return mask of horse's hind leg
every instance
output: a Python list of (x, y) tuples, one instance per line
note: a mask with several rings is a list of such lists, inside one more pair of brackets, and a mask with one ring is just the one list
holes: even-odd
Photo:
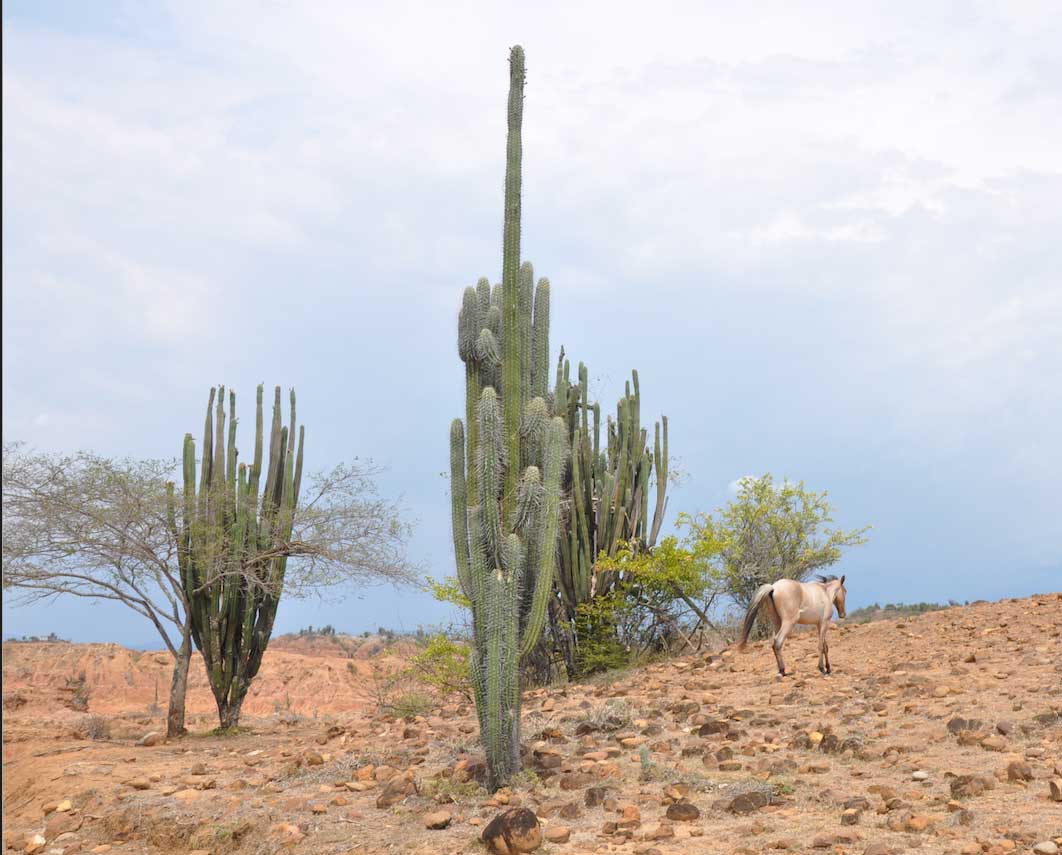
[(823, 640), (823, 649), (825, 661), (825, 672), (827, 675), (832, 674), (832, 668), (830, 663), (828, 642), (824, 633)]
[(829, 673), (828, 662), (826, 636), (826, 631), (827, 625), (824, 621), (819, 627), (819, 655), (818, 668), (821, 674), (826, 675)]
[(785, 676), (785, 666), (782, 654), (782, 649), (788, 635), (792, 629), (795, 621), (780, 620), (780, 627), (775, 635), (773, 642), (773, 648), (780, 676)]

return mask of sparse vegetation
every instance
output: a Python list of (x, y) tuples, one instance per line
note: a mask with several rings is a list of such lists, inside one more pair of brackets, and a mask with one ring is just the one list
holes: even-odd
[(947, 604), (923, 602), (910, 604), (898, 603), (890, 603), (883, 606), (876, 603), (848, 612), (847, 621), (851, 623), (865, 623), (876, 620), (897, 618), (913, 616), (960, 605), (957, 601), (949, 600)]
[(98, 715), (92, 715), (87, 718), (84, 724), (84, 729), (86, 737), (91, 740), (103, 740), (110, 739), (111, 735), (111, 728), (110, 721), (105, 717)]

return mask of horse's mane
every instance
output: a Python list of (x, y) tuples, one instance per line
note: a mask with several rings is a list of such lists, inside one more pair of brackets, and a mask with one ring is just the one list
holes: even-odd
[(818, 574), (815, 578), (821, 582), (826, 583), (837, 580), (839, 578), (835, 575), (824, 575)]

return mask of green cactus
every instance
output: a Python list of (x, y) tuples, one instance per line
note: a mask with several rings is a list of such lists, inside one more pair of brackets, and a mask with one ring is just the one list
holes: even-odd
[(520, 703), (519, 660), (534, 648), (545, 624), (553, 585), (559, 529), (560, 487), (567, 461), (567, 427), (561, 418), (551, 418), (546, 399), (549, 321), (549, 284), (541, 279), (536, 288), (531, 264), (520, 264), (520, 178), (524, 64), (523, 49), (518, 46), (511, 50), (502, 283), (492, 289), (486, 279), (465, 290), (458, 322), (458, 350), (466, 368), (466, 422), (456, 419), (451, 426), (451, 486), (456, 569), (461, 588), (471, 602), (473, 622), (471, 674), (491, 789), (504, 786), (519, 769)]
[(255, 449), (252, 465), (237, 464), (235, 393), (230, 391), (227, 439), (224, 386), (209, 391), (198, 492), (196, 488), (196, 448), (192, 434), (186, 434), (183, 447), (183, 512), (179, 531), (173, 485), (169, 485), (169, 520), (177, 551), (183, 586), (190, 604), (192, 636), (202, 654), (223, 729), (237, 726), (243, 699), (260, 666), (272, 629), (283, 584), (302, 473), (304, 429), (299, 427), (297, 447), (295, 439), (295, 392), (290, 393), (290, 425), (281, 424), (281, 388), (276, 386), (264, 489), (259, 493), (263, 459), (263, 386), (257, 388)]
[[(561, 487), (565, 496), (571, 498), (570, 509), (562, 521), (557, 577), (560, 596), (552, 625), (571, 677), (579, 674), (577, 622), (579, 606), (612, 591), (616, 580), (611, 573), (595, 573), (595, 561), (603, 553), (613, 557), (621, 541), (649, 550), (656, 544), (666, 509), (666, 493), (668, 477), (668, 421), (666, 416), (656, 423), (652, 451), (647, 446), (647, 433), (640, 423), (640, 385), (637, 371), (633, 371), (624, 396), (617, 403), (615, 418), (607, 418), (604, 450), (601, 446), (600, 406), (589, 400), (588, 371), (581, 362), (578, 368), (578, 383), (571, 382), (570, 364), (562, 352), (558, 362), (554, 395), (559, 414), (565, 417), (571, 449), (570, 474)], [(655, 479), (655, 497), (650, 518), (650, 491)]]

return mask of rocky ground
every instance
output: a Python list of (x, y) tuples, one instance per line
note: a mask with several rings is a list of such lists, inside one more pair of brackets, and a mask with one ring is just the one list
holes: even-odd
[(514, 787), (489, 797), (479, 786), (474, 711), (454, 704), (409, 722), (376, 715), (370, 707), (315, 718), (282, 713), (246, 720), (250, 731), (226, 738), (194, 734), (173, 742), (135, 742), (159, 722), (134, 713), (109, 717), (110, 739), (79, 739), (67, 713), (56, 718), (38, 704), (11, 702), (4, 719), (4, 850), (57, 853), (451, 853), (483, 851), (481, 831), (500, 811), (520, 805), (540, 818), (544, 853), (839, 853), (1055, 853), (1062, 844), (1062, 593), (987, 603), (831, 631), (834, 676), (822, 679), (815, 669), (814, 639), (807, 633), (792, 637), (786, 651), (796, 676), (778, 679), (767, 644), (751, 645), (748, 652), (682, 658), (590, 683), (533, 691), (525, 696), (526, 771)]

